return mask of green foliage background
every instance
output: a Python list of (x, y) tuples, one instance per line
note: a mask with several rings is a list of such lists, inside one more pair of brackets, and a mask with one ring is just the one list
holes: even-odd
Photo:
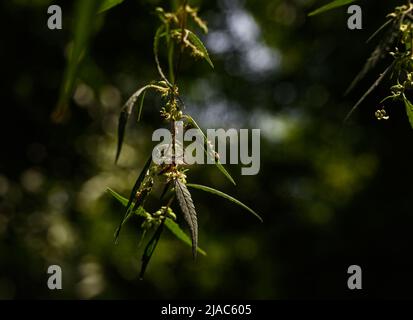
[[(152, 10), (164, 1), (125, 1), (89, 22), (86, 32), (93, 31), (92, 40), (79, 68), (80, 79), (74, 85), (75, 93), (70, 102), (70, 116), (62, 125), (53, 124), (49, 119), (58, 99), (75, 13), (73, 2), (56, 1), (63, 9), (63, 30), (51, 31), (46, 26), (48, 1), (13, 0), (0, 2), (2, 84), (0, 182), (0, 298), (78, 298), (82, 299), (137, 298), (265, 298), (413, 297), (410, 289), (413, 284), (411, 249), (413, 219), (411, 207), (413, 174), (411, 168), (413, 135), (402, 105), (389, 108), (390, 120), (379, 123), (374, 116), (377, 100), (387, 92), (386, 84), (366, 100), (347, 125), (342, 125), (345, 115), (375, 75), (368, 78), (349, 97), (343, 98), (343, 92), (362, 66), (375, 43), (365, 45), (365, 41), (384, 21), (385, 15), (403, 1), (361, 1), (364, 15), (363, 31), (347, 30), (345, 7), (310, 19), (307, 14), (321, 5), (318, 1), (193, 1), (201, 6), (201, 15), (209, 22), (210, 34), (204, 39), (215, 66), (214, 72), (204, 63), (183, 62), (180, 80), (188, 110), (202, 127), (262, 128), (261, 170), (258, 176), (241, 176), (239, 166), (226, 166), (238, 182), (235, 188), (216, 168), (205, 166), (194, 169), (189, 182), (215, 186), (255, 209), (263, 216), (265, 223), (261, 224), (230, 202), (202, 192), (192, 191), (199, 217), (200, 246), (208, 255), (192, 261), (190, 248), (169, 234), (160, 241), (144, 281), (137, 280), (142, 249), (137, 247), (140, 237), (137, 220), (125, 226), (118, 246), (113, 245), (113, 233), (123, 212), (122, 206), (105, 191), (108, 186), (124, 195), (128, 194), (151, 149), (150, 133), (158, 126), (159, 99), (147, 93), (143, 122), (129, 126), (119, 166), (114, 165), (117, 121), (121, 105), (134, 90), (152, 79), (156, 71), (152, 53), (152, 41), (158, 22)], [(362, 265), (364, 273), (364, 291), (356, 293), (346, 289), (347, 267), (352, 264)], [(63, 268), (63, 291), (47, 290), (47, 266), (57, 264)]]

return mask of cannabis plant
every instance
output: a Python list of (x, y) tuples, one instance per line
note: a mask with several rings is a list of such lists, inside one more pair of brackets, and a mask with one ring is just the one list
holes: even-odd
[[(406, 4), (395, 8), (394, 11), (387, 15), (387, 21), (366, 41), (369, 42), (380, 33), (384, 33), (380, 41), (373, 51), (362, 69), (353, 81), (346, 92), (347, 93), (351, 91), (367, 73), (377, 66), (380, 61), (387, 57), (391, 57), (392, 61), (378, 77), (374, 83), (369, 88), (353, 107), (347, 115), (345, 121), (347, 120), (365, 99), (386, 78), (391, 79), (390, 94), (381, 100), (375, 115), (378, 120), (388, 120), (389, 116), (383, 103), (389, 100), (399, 101), (404, 104), (408, 118), (413, 128), (413, 105), (409, 96), (410, 93), (413, 88), (413, 4), (408, 0)], [(341, 6), (357, 1), (355, 0), (337, 0), (309, 14), (314, 15)]]
[[(142, 277), (165, 227), (169, 229), (179, 239), (192, 246), (192, 252), (194, 259), (198, 253), (205, 254), (203, 250), (198, 247), (198, 218), (194, 203), (188, 188), (199, 189), (225, 198), (239, 205), (261, 219), (253, 210), (234, 198), (213, 188), (197, 184), (188, 183), (189, 167), (184, 161), (178, 161), (177, 154), (185, 147), (176, 141), (177, 129), (176, 122), (183, 121), (183, 130), (194, 128), (202, 131), (191, 115), (185, 113), (185, 107), (177, 81), (181, 62), (185, 55), (197, 59), (203, 59), (213, 68), (213, 64), (203, 43), (195, 33), (189, 29), (189, 25), (194, 25), (204, 32), (208, 32), (207, 24), (198, 16), (198, 9), (191, 7), (185, 0), (175, 11), (169, 12), (161, 8), (156, 8), (156, 14), (159, 18), (161, 23), (154, 36), (153, 53), (159, 78), (141, 87), (127, 100), (120, 113), (118, 132), (118, 142), (116, 154), (116, 162), (121, 154), (126, 125), (132, 114), (134, 107), (138, 106), (137, 119), (141, 120), (146, 91), (152, 90), (161, 96), (162, 105), (160, 109), (160, 118), (172, 130), (172, 141), (169, 147), (172, 161), (168, 163), (155, 163), (150, 155), (132, 189), (128, 199), (122, 197), (114, 191), (109, 189), (113, 196), (125, 206), (124, 215), (115, 233), (116, 243), (122, 227), (134, 214), (141, 219), (142, 240), (147, 232), (153, 230), (153, 234), (147, 244), (142, 257), (142, 263), (140, 277)], [(159, 199), (160, 207), (156, 212), (148, 212), (145, 208), (145, 199), (153, 192), (155, 184), (163, 184), (163, 192)], [(203, 151), (214, 159), (214, 165), (235, 185), (234, 180), (220, 162), (219, 156), (202, 132), (204, 140)], [(190, 232), (190, 239), (176, 223), (177, 216), (170, 206), (176, 199)], [(159, 56), (160, 49), (165, 50), (168, 73), (164, 71)]]

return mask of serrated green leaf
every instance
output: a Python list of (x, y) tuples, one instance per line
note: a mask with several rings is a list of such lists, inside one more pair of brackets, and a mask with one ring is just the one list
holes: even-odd
[[(169, 218), (167, 218), (165, 222), (165, 225), (177, 239), (181, 240), (181, 241), (190, 246), (192, 246), (192, 243), (190, 237), (180, 228), (178, 224)], [(126, 207), (128, 203), (128, 199), (120, 195), (113, 190), (109, 188), (106, 190), (119, 202), (124, 206)], [(144, 217), (144, 211), (142, 207), (141, 207), (134, 213)], [(205, 251), (199, 247), (198, 246), (197, 250), (199, 253), (205, 256), (207, 255)]]
[(144, 93), (146, 89), (153, 87), (152, 85), (147, 85), (138, 89), (128, 100), (122, 108), (119, 118), (118, 127), (118, 141), (115, 159), (116, 164), (118, 160), (122, 149), (124, 138), (126, 126), (133, 109), (133, 107), (140, 96), (140, 95)]
[(406, 111), (410, 124), (412, 127), (413, 129), (413, 104), (409, 101), (405, 95), (404, 94), (403, 99), (405, 104), (406, 110)]
[(143, 254), (142, 259), (142, 264), (140, 274), (139, 276), (141, 280), (142, 280), (148, 264), (155, 250), (163, 230), (164, 225), (164, 221), (163, 219), (161, 223), (158, 227), (153, 236), (147, 245)]
[(263, 219), (253, 210), (238, 200), (231, 196), (213, 188), (197, 184), (192, 184), (188, 183), (187, 186), (190, 188), (198, 189), (207, 192), (217, 195), (226, 199), (242, 207), (251, 213), (256, 217), (263, 223)]
[(141, 201), (137, 200), (134, 206), (131, 211), (131, 206), (135, 197), (135, 196), (141, 185), (147, 173), (152, 162), (152, 157), (151, 155), (145, 164), (143, 169), (138, 177), (130, 194), (128, 202), (126, 206), (126, 210), (124, 216), (115, 232), (115, 242), (117, 242), (121, 229), (124, 224), (129, 218), (132, 213), (140, 206), (143, 201), (145, 197), (145, 196), (141, 197)]
[(122, 3), (125, 0), (104, 0), (101, 4), (98, 10), (98, 14), (102, 13)]
[(182, 183), (179, 179), (175, 179), (175, 190), (177, 197), (179, 205), (184, 216), (184, 218), (188, 225), (191, 233), (192, 247), (192, 252), (195, 259), (197, 251), (198, 243), (198, 228), (197, 215), (194, 204), (189, 191), (184, 183)]
[[(180, 240), (186, 244), (192, 247), (192, 243), (190, 237), (180, 228), (178, 224), (168, 217), (165, 222), (165, 225), (171, 232), (174, 235)], [(198, 246), (197, 250), (199, 253), (205, 256), (207, 255), (205, 251), (199, 247)]]
[(347, 5), (356, 1), (358, 0), (335, 0), (309, 13), (309, 16), (312, 16), (323, 13), (330, 10)]
[[(224, 167), (219, 160), (215, 160), (215, 164), (219, 170), (223, 173), (232, 184), (237, 185), (232, 177)], [(207, 138), (203, 131), (192, 117), (188, 115), (186, 115), (186, 117), (192, 125), (198, 129), (201, 133), (204, 139), (205, 144), (208, 146), (207, 139)], [(207, 156), (208, 155), (208, 151), (207, 150), (203, 145), (204, 151), (205, 152)]]
[(187, 29), (185, 29), (188, 35), (188, 40), (202, 53), (204, 58), (213, 69), (214, 69), (214, 66), (210, 58), (207, 50), (205, 46), (202, 41), (198, 38), (198, 36), (191, 31)]
[(385, 69), (385, 70), (376, 80), (363, 95), (347, 114), (344, 120), (344, 123), (348, 121), (348, 120), (361, 103), (363, 102), (370, 93), (374, 91), (374, 90), (382, 81), (392, 68), (394, 64), (394, 61), (390, 66)]
[(128, 199), (122, 196), (112, 189), (111, 188), (107, 188), (107, 191), (118, 201), (124, 206), (126, 207), (128, 203)]
[(393, 44), (399, 37), (398, 29), (399, 27), (399, 23), (393, 20), (389, 20), (392, 24), (386, 32), (386, 33), (382, 38), (379, 44), (375, 48), (360, 71), (357, 75), (353, 80), (347, 89), (346, 88), (345, 95), (346, 95), (355, 88), (356, 85), (374, 68), (378, 65), (378, 63), (388, 55), (388, 48), (393, 45)]

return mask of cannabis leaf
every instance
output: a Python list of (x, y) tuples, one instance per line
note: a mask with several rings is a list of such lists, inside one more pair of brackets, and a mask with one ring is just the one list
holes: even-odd
[[(395, 42), (398, 37), (397, 26), (398, 25), (394, 20), (389, 20), (388, 23), (393, 22), (391, 28), (387, 31), (385, 36), (376, 47), (373, 51), (361, 70), (354, 79), (346, 90), (345, 95), (352, 91), (357, 84), (366, 76), (368, 72), (378, 65), (379, 62), (387, 56), (392, 44)], [(377, 30), (367, 41), (370, 41), (377, 33), (389, 24), (385, 24)]]
[(139, 276), (141, 280), (142, 280), (148, 264), (157, 245), (163, 230), (164, 225), (164, 221), (163, 219), (161, 223), (158, 227), (153, 236), (147, 245), (145, 249), (144, 253), (142, 257), (142, 264), (140, 274)]
[[(181, 240), (181, 241), (190, 246), (192, 246), (192, 243), (190, 237), (182, 230), (178, 224), (171, 219), (170, 218), (166, 218), (165, 223), (165, 225), (177, 239)], [(108, 188), (107, 191), (119, 202), (124, 206), (126, 207), (128, 203), (128, 199), (120, 195), (112, 189)], [(131, 210), (133, 211), (130, 212), (138, 215), (142, 217), (145, 217), (145, 211), (142, 206), (135, 211)], [(207, 255), (205, 251), (199, 247), (198, 246), (197, 250), (199, 253), (205, 256)]]
[(190, 229), (192, 242), (192, 250), (194, 258), (196, 257), (198, 238), (198, 228), (197, 215), (194, 204), (187, 186), (178, 179), (175, 179), (175, 191), (177, 196), (178, 202), (183, 213), (185, 219)]
[(120, 155), (123, 143), (126, 126), (128, 120), (132, 112), (133, 107), (138, 99), (140, 95), (144, 93), (146, 89), (153, 87), (152, 85), (146, 85), (146, 86), (139, 88), (128, 100), (122, 108), (119, 118), (118, 129), (118, 141), (116, 155), (115, 160), (116, 164)]
[[(208, 142), (208, 140), (206, 136), (202, 130), (192, 117), (188, 115), (185, 115), (185, 116), (192, 125), (200, 131), (204, 139), (204, 144), (208, 145), (207, 146), (207, 148), (206, 148), (203, 146), (205, 154), (208, 156), (208, 148), (210, 148)], [(221, 163), (219, 159), (215, 159), (215, 164), (220, 171), (226, 176), (229, 181), (235, 185), (237, 185), (232, 177), (224, 167)], [(214, 150), (209, 150), (209, 153), (214, 152)]]
[[(178, 224), (168, 217), (165, 221), (165, 225), (171, 232), (174, 235), (180, 240), (184, 242), (186, 244), (192, 247), (192, 243), (190, 237), (180, 228)], [(205, 256), (207, 255), (205, 251), (199, 247), (198, 246), (197, 250), (200, 254)]]
[[(152, 162), (152, 155), (147, 161), (145, 164), (143, 169), (137, 179), (131, 192), (128, 202), (126, 206), (126, 211), (123, 218), (115, 232), (115, 242), (117, 243), (120, 232), (123, 225), (129, 217), (130, 215), (134, 210), (131, 211), (130, 209), (136, 194), (142, 183)], [(134, 206), (135, 208), (138, 204), (139, 205), (138, 201), (137, 201)], [(141, 199), (143, 200), (143, 196)]]
[(390, 66), (385, 69), (385, 70), (376, 80), (365, 93), (352, 108), (345, 117), (344, 122), (347, 122), (348, 120), (354, 112), (358, 107), (365, 99), (382, 81), (392, 68), (394, 64), (394, 61)]
[(213, 188), (197, 184), (192, 184), (188, 183), (187, 186), (191, 188), (197, 189), (214, 194), (224, 198), (242, 207), (247, 210), (251, 213), (263, 223), (263, 219), (253, 210), (238, 200), (231, 196)]
[(214, 69), (214, 66), (210, 58), (207, 50), (205, 46), (202, 41), (198, 38), (196, 34), (195, 34), (191, 31), (187, 29), (185, 31), (187, 32), (189, 41), (193, 44), (198, 51), (202, 53), (202, 57), (206, 60), (211, 67), (212, 68)]

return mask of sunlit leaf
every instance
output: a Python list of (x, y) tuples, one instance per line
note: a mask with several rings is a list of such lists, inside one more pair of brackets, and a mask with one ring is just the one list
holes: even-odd
[(101, 4), (98, 10), (98, 13), (102, 13), (122, 3), (125, 0), (104, 0)]
[[(220, 171), (226, 176), (229, 181), (235, 185), (237, 185), (232, 177), (224, 167), (219, 160), (220, 159), (215, 159), (215, 164)], [(204, 139), (204, 141), (208, 148), (207, 138), (203, 131), (192, 117), (188, 115), (186, 115), (186, 117), (192, 125), (200, 131)], [(208, 151), (204, 146), (203, 147), (205, 152), (208, 156)], [(209, 150), (211, 152), (214, 150)]]
[(72, 94), (79, 66), (82, 60), (85, 55), (89, 45), (90, 39), (94, 30), (94, 22), (96, 19), (95, 14), (96, 16), (97, 9), (101, 1), (99, 0), (90, 0), (86, 1), (82, 0), (77, 0), (75, 6), (74, 20), (72, 28), (73, 31), (71, 48), (64, 73), (57, 105), (52, 115), (52, 120), (55, 122), (61, 122), (66, 118), (69, 106), (69, 99)]
[(335, 0), (309, 13), (309, 16), (313, 16), (333, 9), (347, 5), (356, 1), (358, 0)]
[(140, 274), (139, 276), (141, 280), (142, 280), (148, 264), (155, 250), (163, 230), (164, 225), (164, 221), (163, 219), (161, 223), (158, 227), (153, 236), (147, 245), (143, 254), (142, 259), (142, 264)]
[[(180, 240), (186, 244), (192, 247), (192, 243), (190, 237), (180, 228), (178, 224), (168, 217), (165, 222), (165, 225), (171, 232), (173, 234)], [(198, 247), (197, 250), (199, 253), (205, 256), (207, 255), (205, 251)]]
[(175, 190), (180, 207), (183, 214), (184, 218), (188, 225), (191, 233), (192, 247), (192, 251), (195, 259), (198, 245), (198, 228), (197, 215), (190, 193), (185, 184), (178, 179), (175, 179)]
[(195, 34), (191, 31), (186, 29), (186, 31), (188, 34), (188, 38), (191, 43), (201, 52), (204, 58), (213, 69), (214, 67), (214, 66), (210, 58), (207, 50), (205, 46), (202, 41), (198, 38), (196, 34)]
[(188, 183), (187, 186), (190, 188), (198, 189), (207, 192), (217, 195), (226, 199), (242, 207), (251, 213), (256, 217), (263, 223), (263, 219), (253, 210), (238, 200), (231, 196), (213, 188), (201, 185)]
[[(165, 222), (165, 226), (170, 230), (173, 235), (186, 244), (192, 247), (192, 243), (190, 237), (180, 228), (178, 224), (168, 217)], [(124, 206), (126, 207), (128, 203), (128, 199), (120, 195), (113, 190), (109, 188), (106, 190), (118, 201)], [(137, 211), (133, 212), (136, 214), (141, 215), (139, 216), (144, 216), (145, 211), (141, 206)], [(200, 254), (205, 255), (206, 255), (206, 252), (202, 249), (198, 247), (197, 250)]]

